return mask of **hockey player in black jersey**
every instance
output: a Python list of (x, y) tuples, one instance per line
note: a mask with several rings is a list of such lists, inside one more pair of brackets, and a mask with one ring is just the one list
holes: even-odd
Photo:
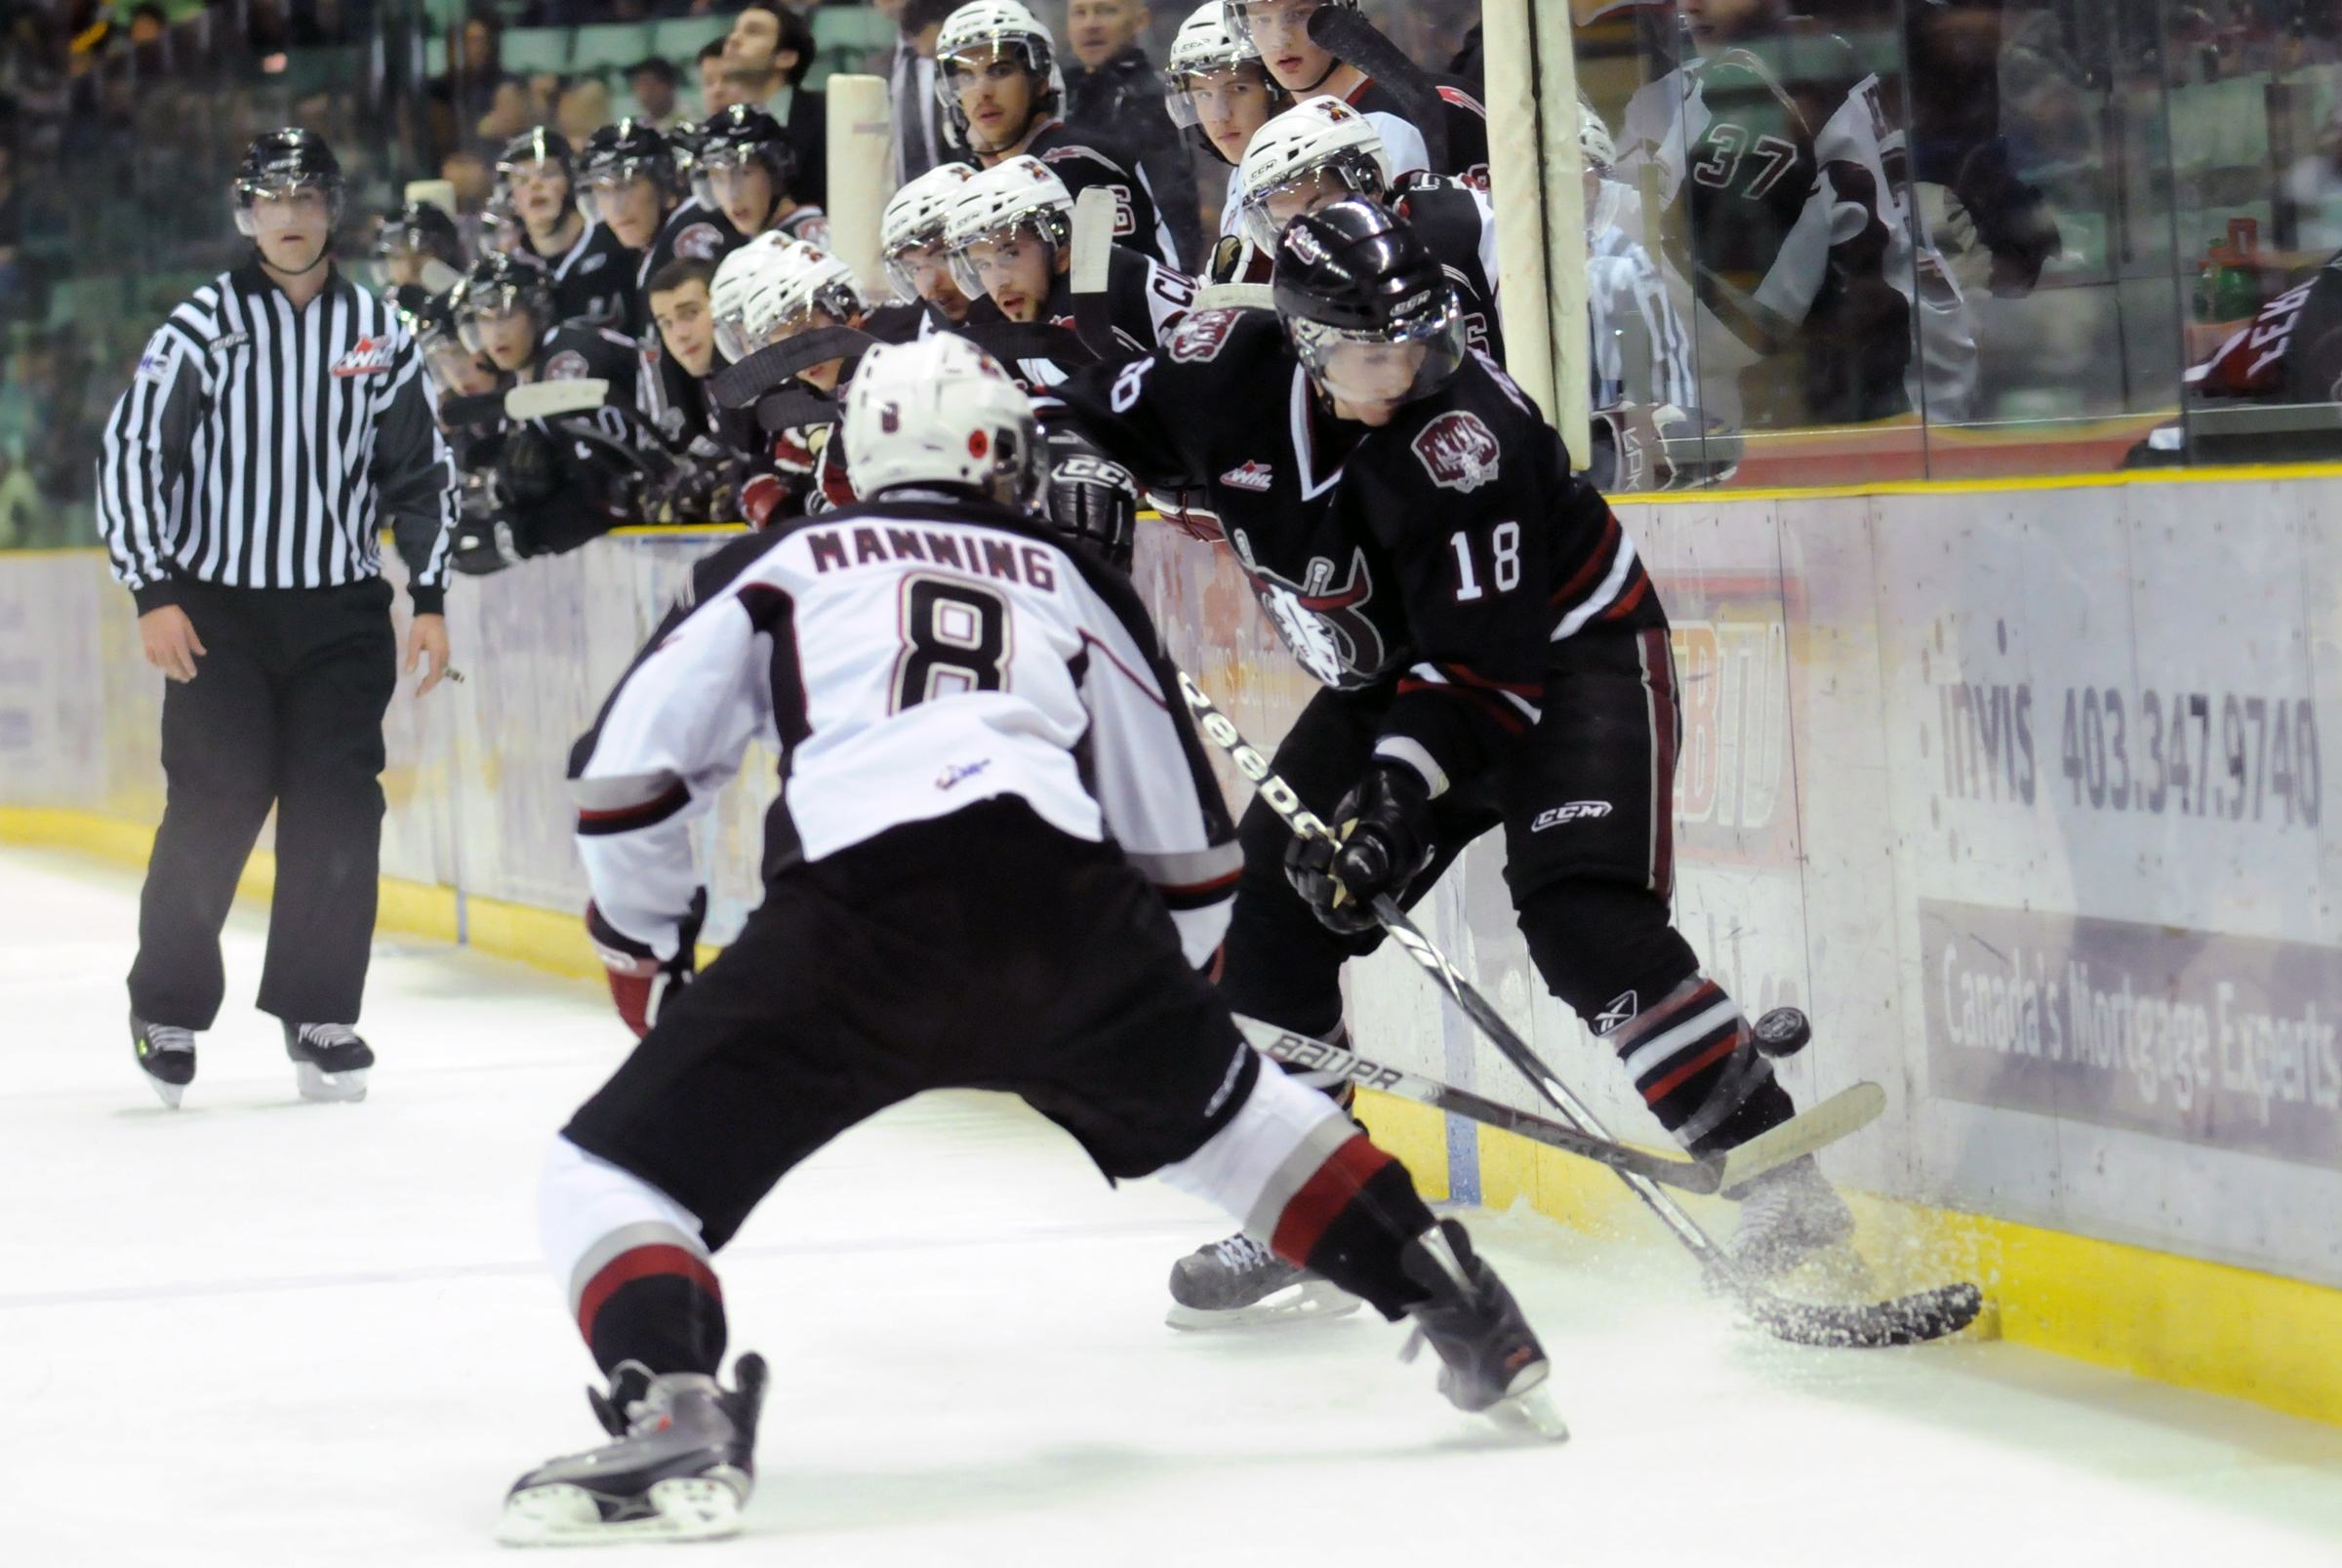
[(556, 319), (623, 329), (633, 314), (632, 289), (635, 259), (608, 227), (590, 220), (578, 206), (574, 154), (565, 137), (541, 125), (510, 139), (495, 167), (500, 186), (507, 192), (520, 231), (516, 254), (537, 264), (547, 273)]
[(1175, 268), (1182, 261), (1142, 167), (1123, 149), (1087, 132), (1069, 131), (1061, 118), (1066, 95), (1051, 33), (1019, 0), (974, 0), (947, 17), (937, 40), (935, 91), (953, 132), (979, 169), (989, 169), (1020, 155), (1031, 155), (1046, 164), (1074, 195), (1094, 186), (1110, 189), (1117, 203), (1115, 241)]
[(443, 295), (462, 277), (462, 242), (455, 221), (445, 210), (430, 202), (415, 201), (384, 215), (378, 225), (374, 251), (378, 285), (387, 297), (418, 289), (425, 296)]
[(1308, 100), (1269, 121), (1252, 141), (1239, 167), (1242, 232), (1259, 257), (1273, 257), (1278, 236), (1289, 220), (1356, 194), (1388, 205), (1402, 216), (1459, 292), (1471, 348), (1503, 363), (1504, 354), (1497, 288), (1498, 270), (1493, 208), (1484, 193), (1462, 181), (1418, 172), (1394, 178), (1391, 159), (1371, 119), (1333, 98)]
[[(1280, 236), (1274, 282), (1278, 311), (1193, 313), (1160, 354), (1075, 377), (1057, 395), (1099, 443), (1151, 486), (1202, 489), (1264, 608), (1299, 661), (1324, 685), (1280, 745), (1273, 766), (1309, 808), (1345, 834), (1340, 847), (1299, 838), (1262, 802), (1244, 817), (1245, 864), (1221, 982), (1232, 1010), (1296, 1033), (1332, 1038), (1343, 1032), (1341, 966), (1378, 944), (1371, 900), (1419, 898), (1474, 837), (1502, 825), (1510, 890), (1531, 956), (1547, 985), (1617, 1056), (1660, 1123), (1690, 1151), (1726, 1149), (1789, 1118), (1794, 1108), (1739, 1011), (1672, 924), (1672, 776), (1679, 724), (1666, 617), (1631, 540), (1599, 494), (1573, 476), (1562, 442), (1499, 368), (1469, 350), (1455, 289), (1402, 221), (1359, 198), (1297, 219)], [(1746, 1196), (1736, 1247), (1741, 1266), (1762, 1278), (1846, 1238), (1852, 1219), (1808, 1159), (1762, 1178)], [(1329, 1306), (1321, 1285), (1236, 1240), (1184, 1259), (1174, 1274), (1175, 1322), (1195, 1325)]]
[(451, 304), (463, 342), (496, 370), (521, 382), (595, 379), (609, 382), (622, 399), (630, 399), (635, 370), (634, 344), (624, 334), (561, 317), (554, 287), (542, 269), (514, 257), (497, 254), (480, 260), (455, 292)]
[(1323, 4), (1358, 10), (1358, 0), (1224, 0), (1229, 30), (1253, 42), (1271, 75), (1297, 100), (1330, 96), (1372, 117), (1399, 175), (1421, 169), (1458, 178), (1484, 190), (1489, 185), (1486, 109), (1461, 81), (1429, 76), (1439, 100), (1446, 149), (1445, 167), (1431, 170), (1423, 132), (1409, 116), (1409, 109), (1388, 87), (1336, 58), (1308, 34), (1309, 18)]
[(629, 298), (631, 314), (622, 327), (638, 344), (637, 402), (647, 419), (664, 423), (668, 410), (678, 410), (677, 430), (691, 426), (702, 414), (691, 372), (671, 362), (655, 328), (648, 293), (651, 279), (677, 261), (714, 262), (741, 241), (728, 220), (686, 191), (677, 167), (675, 147), (654, 127), (639, 120), (624, 119), (596, 130), (579, 154), (580, 205), (587, 217), (603, 223), (637, 259)]
[(1292, 97), (1268, 73), (1251, 42), (1229, 31), (1221, 0), (1208, 0), (1182, 22), (1166, 56), (1167, 110), (1203, 155), (1227, 167), (1227, 175), (1217, 198), (1218, 238), (1208, 258), (1194, 259), (1198, 274), (1216, 282), (1267, 282), (1269, 261), (1242, 241), (1240, 163), (1254, 136), (1276, 114), (1292, 104)]
[(693, 149), (693, 189), (701, 205), (723, 216), (743, 240), (773, 232), (827, 248), (828, 241), (828, 222), (821, 208), (795, 199), (796, 171), (794, 150), (785, 129), (763, 109), (737, 103), (709, 118), (701, 129)]
[[(765, 1363), (745, 1353), (721, 1386), (728, 1319), (712, 1258), (790, 1169), (848, 1128), (923, 1089), (974, 1084), (1017, 1094), (1070, 1134), (1110, 1179), (1154, 1175), (1243, 1219), (1248, 1233), (1421, 1330), (1442, 1361), (1441, 1391), (1464, 1410), (1518, 1409), (1554, 1437), (1546, 1355), (1510, 1294), (1456, 1222), (1435, 1223), (1404, 1171), (1319, 1096), (1262, 1065), (1204, 974), (1219, 946), (1240, 858), (1225, 806), (1142, 602), (1123, 576), (1029, 510), (1040, 494), (1041, 449), (1030, 407), (1000, 367), (964, 341), (942, 335), (873, 350), (851, 391), (844, 438), (855, 453), (861, 504), (731, 544), (696, 569), (691, 589), (637, 657), (569, 759), (592, 936), (638, 1047), (553, 1142), (540, 1186), (541, 1235), (606, 1389), (591, 1400), (613, 1442), (524, 1473), (508, 1491), (498, 1534), (516, 1545), (704, 1538), (734, 1532), (750, 1490)], [(767, 817), (764, 898), (721, 956), (696, 977), (694, 947), (707, 896), (692, 862), (692, 829), (758, 738), (782, 754), (782, 791)]]
[[(1073, 197), (1052, 170), (1035, 157), (1022, 156), (988, 169), (962, 185), (947, 214), (945, 245), (960, 291), (974, 301), (959, 329), (993, 347), (1015, 335), (994, 330), (1007, 323), (1056, 328), (1064, 348), (1003, 348), (1029, 386), (1052, 384), (1071, 366), (1092, 362), (1099, 356), (1076, 341), (1077, 308), (1071, 286), (1071, 223)], [(1117, 242), (1110, 249), (1105, 309), (1116, 350), (1130, 354), (1146, 352), (1160, 343), (1194, 302), (1192, 281)]]
[(889, 282), (901, 302), (922, 303), (947, 323), (963, 321), (971, 302), (953, 277), (945, 241), (949, 209), (961, 186), (976, 174), (966, 163), (943, 163), (904, 184), (889, 200), (881, 215), (879, 228), (880, 258)]

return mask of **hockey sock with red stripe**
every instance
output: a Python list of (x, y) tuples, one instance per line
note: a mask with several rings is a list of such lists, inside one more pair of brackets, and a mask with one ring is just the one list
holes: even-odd
[(1739, 1006), (1720, 985), (1697, 972), (1668, 990), (1655, 1004), (1621, 1019), (1630, 992), (1589, 1022), (1618, 1055), (1636, 1089), (1662, 1124), (1687, 1149), (1697, 1154), (1728, 1148), (1789, 1119), (1795, 1108), (1787, 1093), (1773, 1078), (1771, 1061), (1756, 1050)]
[(595, 1362), (607, 1373), (631, 1360), (655, 1374), (677, 1372), (717, 1372), (727, 1344), (727, 1325), (719, 1282), (705, 1259), (678, 1237), (670, 1241), (645, 1240), (614, 1255), (586, 1280), (577, 1302), (577, 1322)]

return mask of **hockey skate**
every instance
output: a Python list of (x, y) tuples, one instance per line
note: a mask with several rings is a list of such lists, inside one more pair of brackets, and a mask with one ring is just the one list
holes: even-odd
[(622, 1367), (609, 1395), (592, 1394), (595, 1411), (617, 1440), (598, 1448), (548, 1462), (518, 1479), (507, 1495), (496, 1538), (506, 1545), (600, 1545), (641, 1540), (707, 1540), (734, 1534), (752, 1488), (754, 1431), (767, 1382), (763, 1358), (746, 1352), (734, 1364), (735, 1387), (727, 1390), (708, 1375), (685, 1373), (643, 1379), (631, 1362)]
[(1739, 1221), (1728, 1251), (1741, 1275), (1755, 1283), (1778, 1279), (1811, 1259), (1849, 1242), (1856, 1225), (1851, 1212), (1821, 1174), (1813, 1158), (1809, 1155), (1752, 1180), (1742, 1191)]
[(129, 1019), (135, 1057), (151, 1087), (167, 1108), (179, 1108), (186, 1085), (192, 1081), (196, 1068), (196, 1049), (193, 1031), (182, 1027), (149, 1023), (133, 1012)]
[(1165, 1318), (1170, 1327), (1186, 1330), (1215, 1329), (1341, 1316), (1356, 1311), (1363, 1303), (1339, 1287), (1276, 1257), (1267, 1246), (1240, 1232), (1224, 1240), (1204, 1246), (1175, 1264), (1169, 1283), (1174, 1305)]
[(1400, 1263), (1409, 1277), (1432, 1293), (1430, 1299), (1406, 1309), (1415, 1326), (1401, 1356), (1410, 1361), (1428, 1341), (1444, 1364), (1437, 1383), (1440, 1392), (1460, 1409), (1524, 1427), (1549, 1440), (1563, 1441), (1569, 1434), (1546, 1388), (1551, 1366), (1537, 1338), (1507, 1287), (1486, 1263), (1478, 1259), (1462, 1225), (1451, 1219), (1408, 1244)]
[(369, 1045), (344, 1024), (284, 1024), (287, 1053), (296, 1065), (297, 1087), (304, 1101), (356, 1103), (366, 1097), (368, 1070), (376, 1061)]

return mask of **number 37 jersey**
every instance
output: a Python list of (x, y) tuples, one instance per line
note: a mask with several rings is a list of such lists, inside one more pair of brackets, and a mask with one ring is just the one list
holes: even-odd
[(748, 742), (760, 737), (780, 752), (781, 793), (766, 821), (765, 874), (825, 858), (902, 824), (938, 818), (989, 797), (1016, 795), (1064, 833), (1116, 844), (1165, 897), (1191, 956), (1201, 962), (1218, 945), (1240, 861), (1232, 824), (1150, 620), (1129, 583), (1102, 563), (1065, 547), (1035, 520), (971, 500), (928, 495), (844, 508), (732, 544), (701, 564), (689, 601), (678, 605), (624, 677), (570, 761), (581, 850), (600, 916), (623, 936), (667, 957), (697, 884), (686, 824), (738, 771)]

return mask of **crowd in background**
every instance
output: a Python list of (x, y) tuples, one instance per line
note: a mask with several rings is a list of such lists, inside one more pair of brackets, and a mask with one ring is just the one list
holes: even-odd
[[(744, 36), (733, 0), (531, 0), (459, 11), (462, 0), (39, 0), (15, 8), (0, 71), (0, 544), (82, 542), (97, 428), (149, 325), (189, 283), (232, 261), (237, 246), (218, 194), (236, 148), (262, 127), (302, 123), (329, 136), (351, 175), (344, 255), (364, 256), (374, 223), (414, 178), (446, 179), (468, 244), (480, 245), (501, 148), (533, 126), (555, 129), (574, 146), (621, 116), (675, 132), (733, 102), (764, 106), (787, 130), (815, 202), (825, 162), (821, 81), (842, 68), (889, 82), (899, 181), (954, 151), (934, 107), (932, 48), (947, 0), (759, 8), (761, 30)], [(2304, 0), (1576, 0), (1580, 68), (1591, 111), (1632, 174), (1634, 99), (1678, 66), (1679, 35), (1701, 30), (1762, 60), (1792, 93), (1823, 38), (1876, 76), (1909, 197), (1964, 315), (1930, 318), (1926, 255), (1911, 301), (1915, 395), (1835, 404), (1804, 396), (1756, 400), (1750, 428), (1918, 419), (1977, 424), (2169, 412), (2182, 376), (2342, 245), (2342, 11)], [(1181, 254), (1194, 270), (1216, 227), (1222, 179), (1163, 113), (1160, 62), (1183, 7), (1151, 12), (1129, 0), (1074, 0), (1041, 11), (1059, 34), (1070, 120), (1110, 135), (1142, 161)], [(1370, 4), (1367, 12), (1413, 59), (1470, 81), (1477, 72), (1477, 4)], [(1731, 235), (1667, 240), (1698, 266), (1739, 265)], [(1929, 410), (1920, 381), (1965, 355), (1965, 381)], [(619, 30), (640, 53), (587, 50)]]

